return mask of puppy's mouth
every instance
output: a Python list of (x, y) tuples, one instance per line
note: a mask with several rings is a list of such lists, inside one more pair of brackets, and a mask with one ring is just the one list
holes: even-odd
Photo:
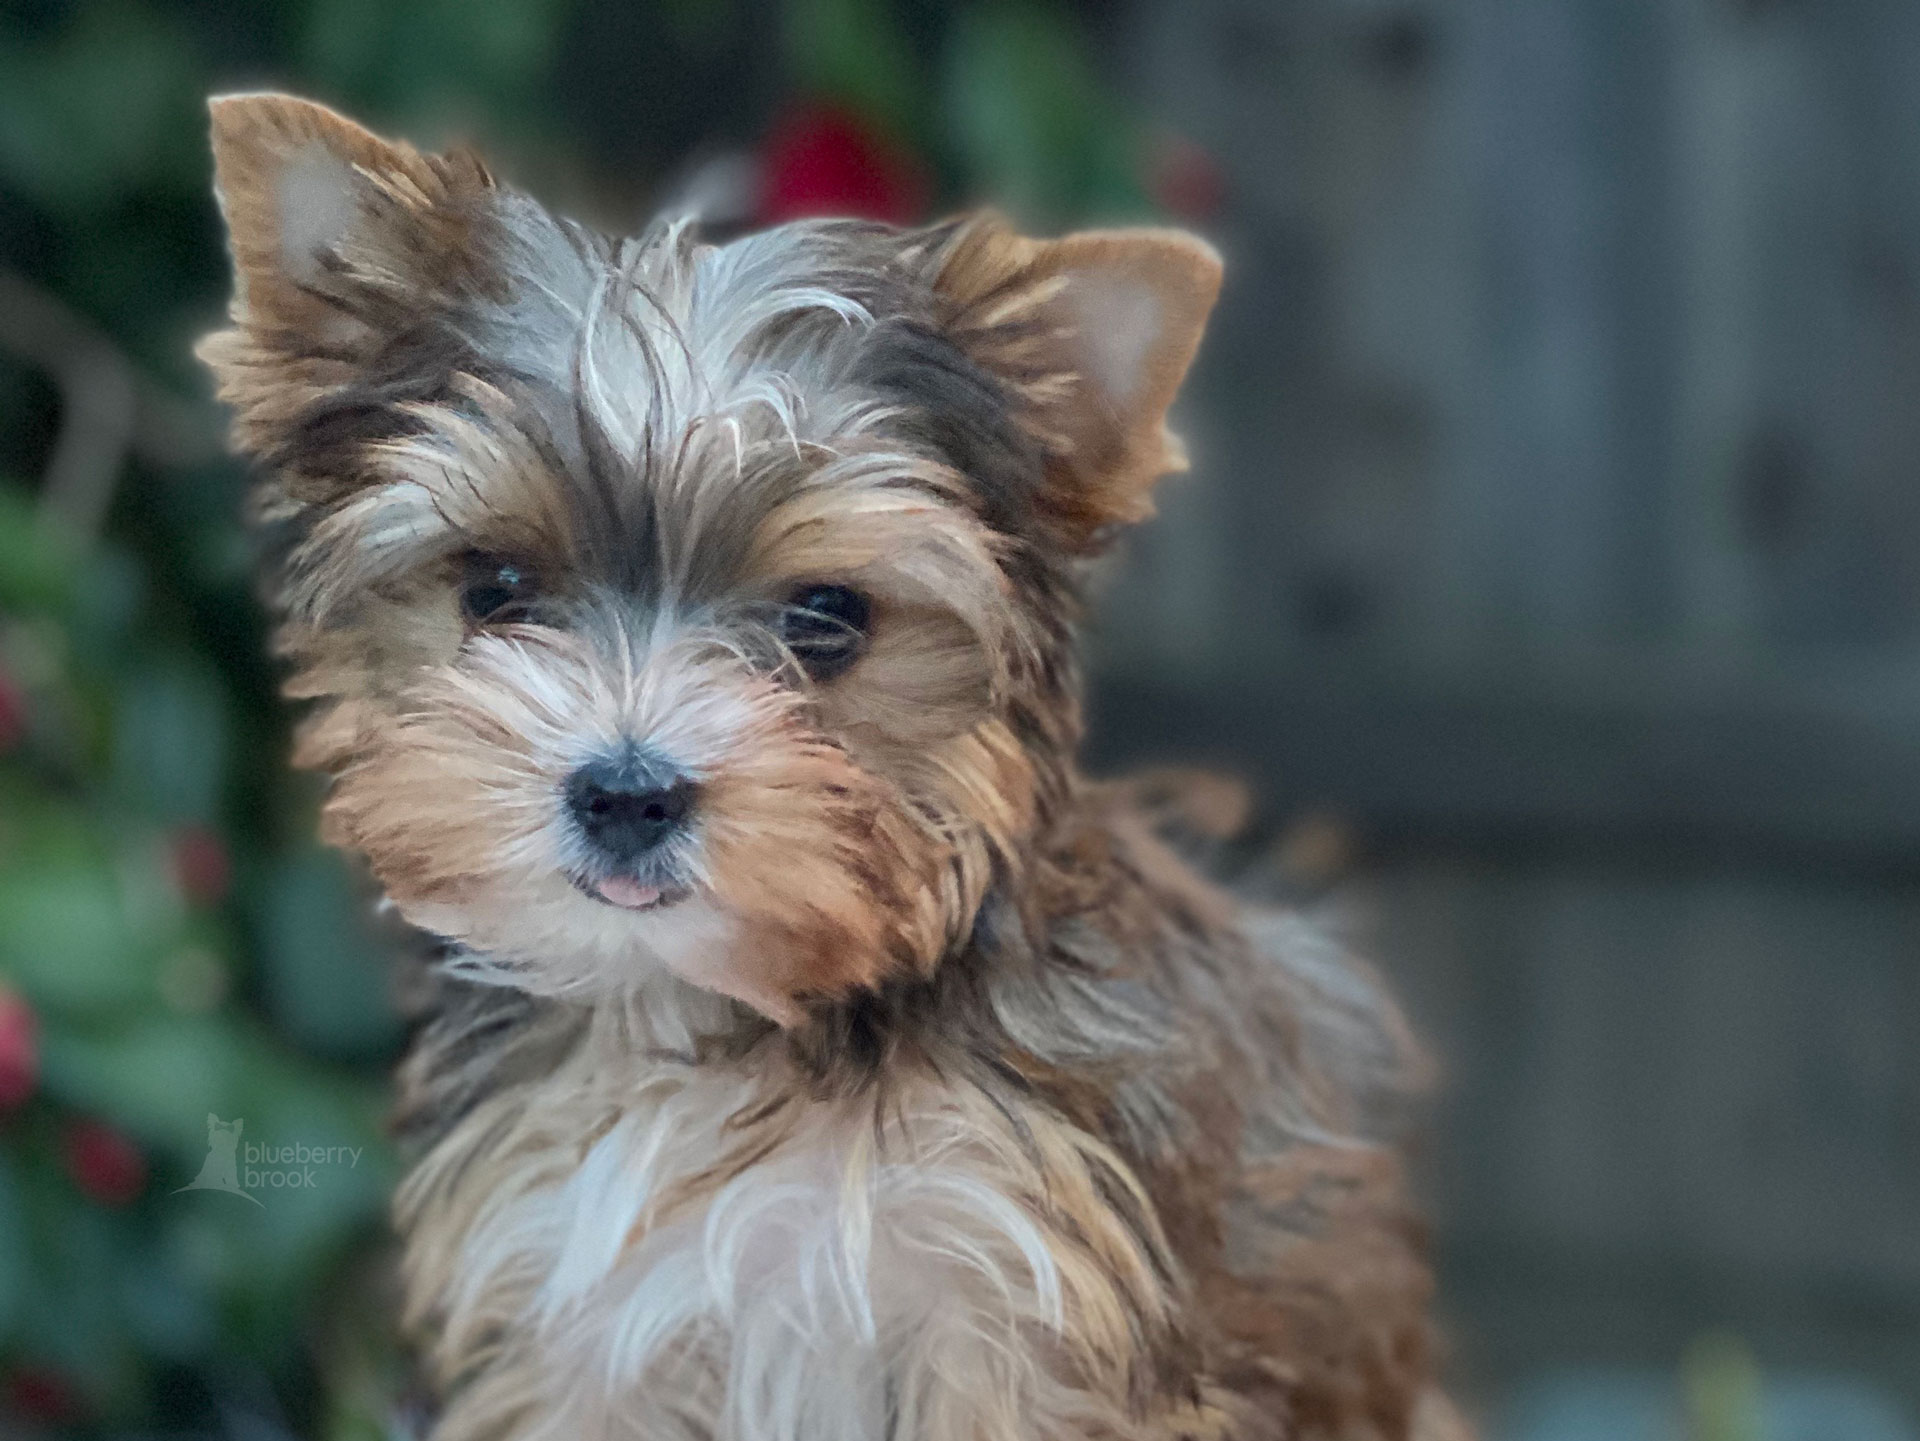
[(574, 875), (570, 880), (582, 893), (599, 902), (633, 912), (648, 912), (662, 910), (686, 899), (690, 892), (690, 887), (673, 884), (650, 884), (630, 876), (616, 875), (595, 879)]

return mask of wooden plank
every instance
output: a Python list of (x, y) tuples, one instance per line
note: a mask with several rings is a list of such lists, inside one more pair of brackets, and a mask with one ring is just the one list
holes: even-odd
[(1102, 768), (1176, 759), (1214, 765), (1248, 776), (1271, 815), (1328, 809), (1386, 844), (1642, 851), (1668, 859), (1689, 849), (1721, 861), (1743, 857), (1835, 864), (1904, 877), (1920, 875), (1920, 736), (1904, 709), (1853, 710), (1809, 704), (1795, 691), (1688, 699), (1657, 688), (1624, 689), (1621, 698), (1532, 692), (1490, 684), (1477, 690), (1347, 676), (1330, 669), (1243, 675), (1203, 686), (1119, 675), (1101, 680), (1092, 699), (1091, 757)]

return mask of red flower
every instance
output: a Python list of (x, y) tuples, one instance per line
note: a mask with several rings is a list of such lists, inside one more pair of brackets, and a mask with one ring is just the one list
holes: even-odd
[(145, 1187), (148, 1167), (142, 1153), (121, 1133), (100, 1121), (80, 1120), (68, 1127), (64, 1143), (65, 1162), (70, 1176), (83, 1193), (104, 1205), (116, 1207), (131, 1203)]
[(1149, 190), (1156, 205), (1168, 214), (1190, 223), (1204, 222), (1217, 216), (1226, 200), (1227, 182), (1224, 172), (1213, 156), (1195, 142), (1175, 136), (1165, 138), (1156, 146), (1149, 165)]
[(791, 111), (776, 124), (763, 149), (759, 219), (765, 225), (804, 217), (845, 216), (906, 225), (924, 217), (932, 189), (925, 169), (911, 154), (889, 141), (848, 110), (825, 104), (808, 104)]
[(38, 1028), (37, 1017), (28, 1003), (14, 991), (0, 986), (0, 1110), (11, 1110), (24, 1103), (36, 1088), (39, 1075)]
[(0, 670), (0, 754), (13, 749), (24, 738), (27, 727), (27, 708), (25, 694), (4, 670)]
[(181, 893), (191, 904), (205, 906), (217, 904), (227, 893), (231, 880), (231, 864), (227, 850), (220, 836), (207, 826), (189, 825), (177, 829), (170, 838), (171, 862), (175, 881)]

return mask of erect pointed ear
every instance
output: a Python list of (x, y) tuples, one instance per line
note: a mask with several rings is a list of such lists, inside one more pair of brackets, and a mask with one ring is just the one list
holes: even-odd
[[(281, 94), (218, 97), (210, 101), (216, 194), (228, 226), (235, 273), (230, 328), (205, 337), (197, 352), (217, 375), (220, 398), (233, 406), (233, 438), (241, 451), (272, 455), (294, 436), (298, 419), (326, 397), (390, 364), (395, 341), (425, 333), (425, 323), (497, 291), (501, 282), (490, 238), (498, 228), (497, 190), (479, 160), (465, 152), (433, 157), (379, 138), (322, 106)], [(424, 399), (431, 378), (422, 370), (405, 394), (389, 385), (389, 399)]]
[(491, 179), (473, 156), (425, 157), (404, 143), (388, 143), (322, 105), (279, 94), (241, 94), (210, 100), (216, 195), (228, 226), (235, 267), (234, 319), (239, 323), (311, 322), (338, 308), (326, 296), (343, 274), (357, 272), (368, 282), (420, 280), (409, 272), (426, 261), (430, 268), (445, 268), (446, 256), (434, 257), (427, 242), (438, 239), (450, 247), (470, 220), (471, 199), (493, 188)]
[(941, 255), (934, 287), (949, 308), (945, 323), (958, 344), (1009, 388), (1048, 459), (1049, 483), (1042, 504), (1064, 524), (1068, 543), (1091, 550), (1116, 526), (1151, 514), (1150, 488), (1158, 476), (1186, 467), (1185, 449), (1166, 427), (1166, 414), (1190, 366), (1220, 286), (1221, 260), (1208, 244), (1185, 232), (1147, 228), (1081, 232), (1051, 242), (1021, 237), (996, 215), (986, 214), (963, 225)]

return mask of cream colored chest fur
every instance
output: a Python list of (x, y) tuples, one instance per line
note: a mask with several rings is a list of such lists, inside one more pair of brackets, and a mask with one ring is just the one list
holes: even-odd
[(882, 1100), (818, 1101), (782, 1072), (636, 1058), (631, 1028), (597, 1019), (568, 1060), (546, 1078), (492, 1095), (429, 1152), (400, 1195), (411, 1321), (433, 1337), (429, 1358), (451, 1398), (435, 1434), (442, 1441), (489, 1437), (768, 1441), (981, 1441), (1143, 1435), (1104, 1398), (1125, 1395), (1139, 1306), (1161, 1293), (1139, 1244), (1102, 1198), (1134, 1184), (1124, 1164), (1092, 1138), (1038, 1114), (1015, 1119), (964, 1086), (908, 1085)]

